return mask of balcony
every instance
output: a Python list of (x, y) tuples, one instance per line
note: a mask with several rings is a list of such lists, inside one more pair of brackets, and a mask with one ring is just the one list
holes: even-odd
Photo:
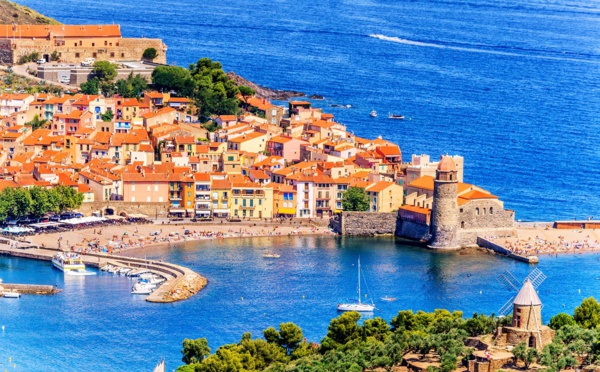
[(195, 199), (198, 201), (199, 200), (207, 201), (211, 200), (210, 196), (208, 195), (196, 195)]
[(211, 209), (210, 205), (197, 205), (196, 208), (196, 210), (206, 211), (207, 210), (211, 210)]

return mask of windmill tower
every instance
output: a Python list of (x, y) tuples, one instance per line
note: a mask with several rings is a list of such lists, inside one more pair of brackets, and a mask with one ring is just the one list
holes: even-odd
[(509, 313), (512, 308), (513, 317), (511, 326), (506, 326), (499, 330), (496, 342), (498, 344), (508, 344), (515, 345), (524, 341), (528, 347), (542, 349), (544, 344), (550, 343), (554, 335), (554, 331), (548, 327), (542, 324), (541, 312), (543, 305), (536, 291), (538, 287), (542, 284), (546, 277), (540, 270), (536, 268), (525, 279), (522, 285), (510, 272), (506, 272), (500, 275), (498, 279), (507, 289), (518, 292), (516, 296), (509, 299), (499, 311), (500, 316), (504, 316)]

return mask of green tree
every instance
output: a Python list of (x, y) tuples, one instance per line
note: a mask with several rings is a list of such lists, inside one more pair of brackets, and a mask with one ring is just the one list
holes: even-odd
[(341, 345), (345, 344), (352, 340), (360, 337), (360, 328), (357, 323), (361, 316), (358, 312), (351, 311), (353, 312), (346, 312), (336, 318), (332, 319), (328, 328), (328, 333), (322, 341), (321, 344), (321, 348), (323, 352), (333, 349), (337, 349)]
[(103, 83), (112, 82), (116, 78), (117, 74), (117, 65), (112, 63), (108, 61), (96, 61), (93, 65), (92, 73), (96, 77)]
[(57, 202), (58, 211), (61, 213), (67, 210), (75, 209), (80, 207), (83, 201), (84, 195), (80, 193), (72, 188), (67, 186), (59, 185), (52, 189), (55, 195)]
[(44, 127), (48, 122), (48, 121), (44, 119), (40, 119), (39, 115), (37, 114), (35, 114), (33, 119), (29, 122), (25, 123), (26, 126), (31, 126), (31, 127), (33, 131)]
[(524, 342), (521, 342), (513, 348), (512, 352), (516, 359), (522, 361), (526, 370), (528, 370), (531, 364), (535, 362), (537, 358), (538, 354), (536, 349), (532, 348), (528, 348)]
[(50, 56), (50, 60), (53, 61), (58, 61), (60, 60), (60, 56), (59, 52), (55, 50), (55, 52), (54, 50)]
[(279, 345), (285, 348), (288, 354), (297, 347), (299, 343), (303, 340), (303, 334), (301, 328), (293, 323), (289, 322), (287, 323), (281, 323), (279, 327), (280, 338)]
[(248, 97), (249, 98), (255, 95), (256, 91), (251, 88), (247, 86), (240, 85), (238, 88), (241, 96), (246, 104), (247, 104)]
[(549, 323), (548, 326), (553, 329), (558, 330), (566, 326), (575, 325), (576, 323), (572, 316), (568, 314), (564, 313), (559, 313), (551, 318)]
[(154, 88), (163, 91), (175, 91), (177, 94), (189, 97), (193, 95), (195, 84), (190, 71), (184, 68), (175, 66), (157, 66), (152, 73), (152, 81)]
[(131, 72), (127, 79), (119, 79), (116, 83), (116, 89), (118, 94), (123, 97), (128, 98), (140, 97), (144, 91), (148, 90), (148, 85), (146, 79), (139, 74), (138, 73), (135, 77)]
[(56, 212), (58, 209), (58, 200), (54, 197), (55, 193), (50, 190), (36, 186), (28, 190), (30, 194), (32, 201), (32, 214), (39, 217), (49, 212)]
[(201, 338), (194, 340), (185, 338), (183, 342), (183, 347), (181, 351), (182, 355), (183, 355), (182, 360), (184, 363), (189, 364), (198, 363), (202, 361), (210, 355), (210, 348), (208, 347), (208, 343), (205, 338)]
[(575, 309), (573, 318), (576, 323), (582, 327), (590, 329), (593, 328), (598, 328), (600, 325), (600, 304), (592, 297), (583, 300), (580, 306)]
[(198, 114), (203, 118), (207, 118), (212, 115), (235, 114), (239, 111), (239, 105), (240, 101), (237, 97), (240, 92), (239, 88), (235, 84), (227, 75), (223, 70), (221, 64), (208, 58), (202, 58), (195, 64), (191, 64), (189, 70), (195, 82), (195, 88), (193, 96), (198, 110)]
[(80, 89), (83, 94), (94, 94), (92, 95), (98, 94), (101, 88), (101, 84), (99, 79), (96, 77), (94, 77), (86, 82), (85, 82), (80, 85)]
[(113, 120), (114, 116), (114, 114), (111, 109), (107, 109), (107, 111), (103, 114), (101, 114), (101, 117), (104, 122), (110, 122)]
[(145, 49), (142, 56), (143, 59), (151, 61), (155, 59), (158, 55), (157, 51), (155, 48), (151, 47), (146, 49)]
[(345, 211), (369, 211), (369, 200), (364, 189), (359, 187), (349, 187), (342, 195), (342, 206)]

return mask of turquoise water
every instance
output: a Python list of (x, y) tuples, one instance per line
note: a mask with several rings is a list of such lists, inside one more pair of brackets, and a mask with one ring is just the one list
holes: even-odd
[[(238, 340), (243, 332), (250, 331), (257, 337), (266, 327), (288, 321), (298, 323), (309, 339), (318, 341), (324, 336), (330, 319), (337, 316), (336, 303), (355, 294), (357, 281), (356, 262), (359, 256), (369, 292), (379, 309), (375, 314), (389, 320), (401, 309), (430, 310), (441, 308), (460, 310), (470, 315), (474, 311), (489, 313), (497, 311), (512, 295), (494, 279), (504, 270), (509, 270), (521, 279), (534, 267), (507, 259), (484, 254), (437, 253), (401, 244), (392, 238), (280, 237), (191, 242), (162, 251), (156, 249), (138, 253), (188, 266), (207, 277), (209, 284), (201, 293), (186, 301), (170, 304), (151, 304), (129, 293), (132, 282), (125, 277), (102, 273), (92, 277), (65, 277), (48, 263), (4, 257), (0, 257), (0, 276), (7, 282), (58, 284), (64, 291), (56, 296), (24, 296), (19, 300), (0, 299), (0, 324), (6, 327), (0, 335), (0, 361), (11, 356), (21, 370), (127, 370), (136, 371), (151, 370), (158, 357), (166, 357), (169, 369), (179, 365), (182, 338), (207, 337), (212, 347)], [(568, 255), (557, 258), (543, 257), (539, 267), (549, 277), (540, 288), (540, 296), (545, 305), (543, 312), (544, 320), (561, 311), (572, 312), (585, 296), (598, 296), (600, 289), (599, 255)], [(268, 250), (280, 253), (281, 259), (266, 259), (261, 256)], [(394, 302), (385, 302), (378, 299), (386, 295), (398, 299)]]

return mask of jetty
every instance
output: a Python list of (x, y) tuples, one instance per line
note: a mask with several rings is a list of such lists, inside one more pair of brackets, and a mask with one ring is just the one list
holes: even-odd
[[(156, 275), (163, 276), (166, 280), (159, 287), (146, 298), (146, 301), (158, 303), (169, 303), (184, 300), (194, 295), (207, 285), (207, 280), (197, 273), (185, 267), (169, 263), (103, 253), (78, 253), (85, 265), (99, 268), (108, 265), (122, 267), (143, 269)], [(6, 244), (0, 244), (0, 254), (16, 257), (49, 261), (58, 253), (63, 252), (59, 249), (46, 247), (42, 248), (37, 246), (24, 246), (21, 242), (13, 246)], [(34, 293), (32, 292), (20, 292), (23, 293)], [(7, 284), (2, 284), (5, 288)]]
[(506, 248), (490, 240), (481, 237), (477, 237), (477, 245), (483, 248), (487, 249), (504, 256), (523, 262), (531, 264), (539, 264), (539, 257), (531, 255), (526, 256), (517, 254)]
[(24, 284), (4, 283), (0, 282), (0, 292), (14, 292), (22, 294), (28, 294), (51, 295), (57, 293), (60, 291), (55, 287), (51, 285), (44, 285)]

